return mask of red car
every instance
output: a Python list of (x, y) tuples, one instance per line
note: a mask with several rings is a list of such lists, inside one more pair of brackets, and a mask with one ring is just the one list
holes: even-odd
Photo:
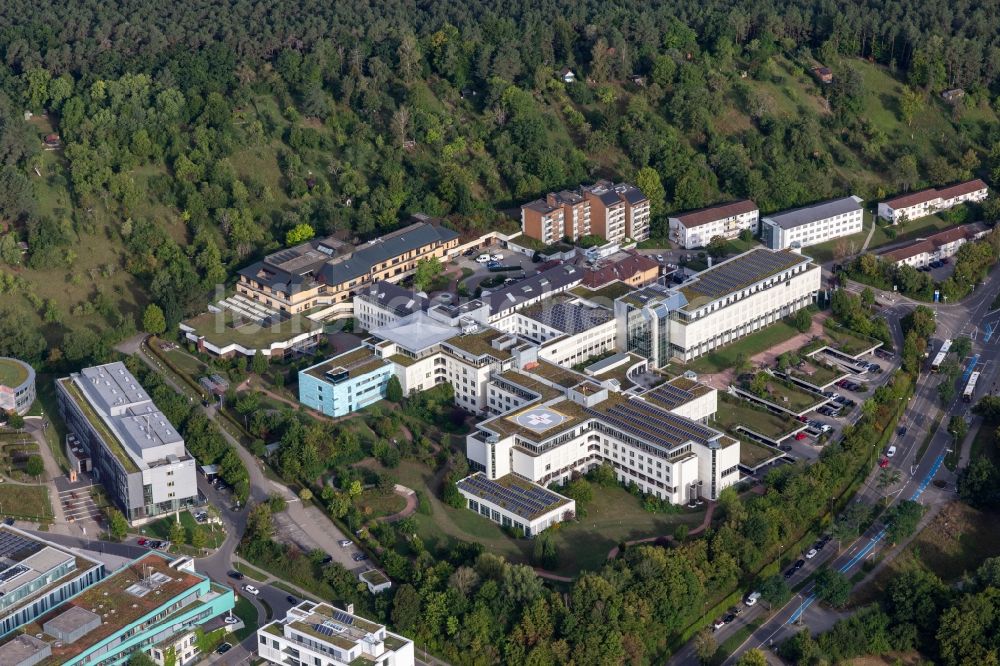
[(808, 422), (808, 418), (804, 415), (802, 415), (795, 417), (801, 422), (806, 423)]
[(800, 432), (795, 435), (795, 439), (799, 441), (806, 439), (807, 435), (803, 432)]
[(140, 546), (146, 546), (149, 542), (149, 540), (145, 538), (139, 538), (136, 543)]
[(889, 466), (890, 462), (888, 458), (884, 457), (880, 460), (879, 464), (880, 468), (886, 468)]

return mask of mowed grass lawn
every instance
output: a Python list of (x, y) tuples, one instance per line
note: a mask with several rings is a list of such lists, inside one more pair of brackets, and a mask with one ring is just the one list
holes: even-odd
[[(593, 485), (593, 499), (587, 506), (587, 516), (575, 522), (560, 524), (552, 531), (559, 549), (560, 565), (554, 573), (573, 576), (583, 570), (594, 570), (603, 565), (610, 550), (623, 541), (633, 540), (672, 534), (675, 527), (682, 522), (694, 528), (703, 519), (704, 509), (689, 511), (684, 509), (678, 514), (654, 514), (643, 510), (640, 500), (620, 487), (605, 488)], [(530, 563), (533, 542), (529, 539), (516, 539), (507, 535), (499, 526), (467, 509), (456, 509), (441, 503), (432, 487), (433, 471), (420, 463), (406, 459), (395, 469), (385, 471), (395, 476), (401, 484), (417, 490), (427, 497), (432, 509), (430, 516), (416, 512), (417, 534), (430, 548), (433, 544), (444, 545), (453, 541), (482, 543), (486, 550), (520, 563)], [(376, 464), (373, 469), (384, 470)]]
[(739, 355), (743, 354), (748, 359), (755, 355), (784, 342), (797, 335), (799, 331), (784, 321), (779, 321), (731, 344), (713, 351), (688, 363), (686, 368), (701, 373), (714, 373), (733, 368)]
[(819, 403), (823, 398), (791, 384), (780, 380), (772, 379), (767, 383), (768, 399), (775, 404), (783, 406), (792, 410), (797, 413), (805, 410), (811, 406)]
[(45, 485), (17, 485), (8, 483), (0, 485), (0, 514), (24, 520), (41, 522), (52, 520), (53, 516), (48, 490)]
[(777, 441), (797, 429), (801, 424), (790, 416), (784, 415), (778, 415), (755, 406), (748, 401), (736, 398), (724, 393), (719, 393), (719, 408), (715, 415), (716, 422), (729, 433), (736, 434), (738, 426), (743, 426), (762, 436)]
[(782, 455), (781, 451), (775, 449), (753, 441), (745, 440), (740, 442), (740, 463), (748, 467), (753, 468), (774, 457)]

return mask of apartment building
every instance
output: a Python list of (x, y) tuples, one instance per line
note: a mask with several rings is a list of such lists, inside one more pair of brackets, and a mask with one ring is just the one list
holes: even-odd
[(603, 180), (589, 186), (583, 186), (577, 191), (562, 191), (528, 203), (521, 206), (522, 233), (550, 245), (565, 237), (574, 242), (583, 236), (594, 234), (602, 237), (611, 242), (621, 242), (628, 238), (637, 241), (645, 240), (649, 237), (650, 201), (636, 186), (626, 183), (615, 184), (609, 181)]
[(88, 471), (105, 489), (108, 496), (132, 524), (140, 524), (199, 502), (195, 461), (185, 448), (183, 439), (121, 361), (104, 365), (88, 368), (56, 381), (60, 410), (69, 430), (75, 438), (77, 452), (70, 458), (77, 471)]
[[(486, 478), (504, 484), (504, 480), (516, 478), (543, 488), (553, 482), (566, 482), (576, 473), (584, 473), (604, 463), (612, 465), (622, 483), (635, 483), (644, 492), (674, 503), (691, 502), (703, 497), (715, 499), (722, 490), (738, 480), (739, 442), (677, 411), (689, 403), (697, 402), (687, 413), (705, 418), (716, 412), (715, 390), (683, 377), (638, 395), (614, 392), (594, 380), (578, 375), (579, 382), (547, 401), (538, 401), (477, 423), (477, 429), (467, 437), (467, 454), (471, 467)], [(544, 508), (557, 507), (553, 515), (558, 516), (557, 498), (548, 498)], [(553, 512), (537, 507), (535, 513), (552, 517)], [(469, 502), (475, 499), (474, 494), (463, 492)], [(487, 505), (491, 513), (496, 503)]]
[(298, 376), (299, 402), (330, 417), (344, 416), (385, 398), (389, 378), (394, 375), (392, 365), (377, 355), (370, 346), (361, 346), (299, 371)]
[(621, 296), (615, 303), (619, 350), (634, 352), (649, 359), (655, 367), (662, 367), (669, 359), (691, 360), (767, 326), (809, 305), (821, 287), (821, 268), (809, 258), (792, 251), (774, 251), (758, 248), (722, 262), (698, 274), (681, 285), (673, 288), (655, 285)]
[(102, 579), (107, 573), (105, 565), (101, 562), (11, 526), (0, 525), (0, 607), (0, 636), (6, 636)]
[(981, 202), (988, 197), (988, 186), (980, 179), (974, 179), (943, 188), (930, 188), (902, 195), (878, 204), (878, 216), (895, 224), (903, 221), (910, 221), (925, 217), (967, 202)]
[(35, 382), (35, 372), (29, 364), (18, 359), (7, 357), (0, 357), (0, 413), (11, 412), (23, 415), (27, 413), (36, 398)]
[(669, 232), (670, 239), (686, 249), (691, 249), (707, 246), (711, 240), (717, 236), (727, 239), (734, 239), (745, 229), (756, 235), (759, 224), (759, 209), (752, 200), (742, 200), (679, 214), (668, 218)]
[(257, 630), (258, 656), (270, 663), (286, 666), (293, 663), (302, 666), (356, 666), (360, 664), (383, 666), (413, 666), (415, 662), (413, 641), (388, 631), (385, 626), (355, 615), (351, 606), (344, 610), (325, 603), (303, 601), (288, 610), (284, 618), (272, 621)]
[(384, 235), (355, 248), (331, 238), (313, 240), (295, 247), (277, 252), (239, 271), (238, 294), (283, 313), (301, 313), (318, 306), (346, 302), (364, 287), (379, 280), (394, 281), (410, 274), (420, 260), (432, 257), (443, 258), (460, 245), (458, 233), (432, 222), (425, 216), (414, 216), (417, 221), (404, 228)]
[(762, 219), (761, 223), (763, 244), (774, 250), (781, 250), (794, 247), (802, 248), (860, 232), (863, 227), (863, 217), (862, 200), (857, 195), (820, 203), (767, 216)]
[[(231, 589), (214, 584), (206, 577), (196, 572), (190, 558), (171, 559), (159, 553), (151, 552), (121, 568), (23, 626), (20, 634), (10, 635), (0, 643), (0, 664), (57, 664), (68, 666), (95, 664), (114, 666), (127, 663), (134, 652), (155, 653), (158, 647), (174, 641), (180, 634), (194, 634), (196, 628), (212, 627), (212, 622), (235, 608), (235, 595)], [(191, 663), (199, 656), (196, 642), (191, 642), (191, 647), (175, 656), (174, 663), (181, 666)]]
[(917, 268), (925, 266), (934, 261), (952, 257), (956, 254), (961, 246), (968, 242), (982, 238), (989, 233), (989, 228), (980, 222), (953, 227), (931, 235), (925, 238), (879, 254), (880, 258), (893, 264), (897, 267), (907, 265)]

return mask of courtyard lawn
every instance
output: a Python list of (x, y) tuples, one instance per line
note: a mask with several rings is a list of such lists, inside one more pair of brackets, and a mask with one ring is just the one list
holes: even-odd
[(771, 379), (767, 385), (769, 395), (765, 398), (773, 403), (784, 407), (796, 413), (806, 411), (822, 402), (824, 398), (800, 388), (790, 383), (777, 379)]
[(393, 492), (386, 494), (380, 494), (373, 490), (366, 490), (356, 499), (356, 503), (362, 514), (367, 518), (378, 518), (394, 514), (402, 510), (406, 505), (406, 499)]
[(735, 342), (711, 352), (688, 363), (686, 368), (699, 373), (717, 373), (734, 367), (737, 357), (742, 353), (748, 360), (755, 355), (782, 343), (799, 334), (798, 330), (784, 321), (778, 321)]
[(52, 520), (53, 514), (47, 487), (43, 485), (18, 485), (5, 483), (0, 486), (0, 514), (23, 520), (43, 522)]
[(848, 356), (855, 356), (876, 345), (880, 342), (873, 338), (868, 338), (854, 333), (828, 319), (824, 321), (824, 334), (832, 341), (830, 346), (837, 349)]
[(719, 408), (715, 414), (716, 423), (735, 437), (738, 433), (737, 426), (743, 426), (752, 431), (767, 438), (777, 441), (794, 431), (802, 424), (786, 414), (779, 415), (754, 406), (748, 401), (737, 398), (724, 393), (719, 393)]
[(754, 441), (746, 440), (740, 441), (740, 464), (748, 467), (753, 468), (777, 456), (782, 455), (781, 451), (777, 450)]
[[(643, 510), (641, 500), (619, 487), (604, 488), (593, 486), (593, 499), (586, 507), (587, 515), (575, 522), (558, 524), (552, 532), (558, 546), (560, 565), (554, 573), (573, 576), (584, 570), (597, 570), (606, 560), (608, 552), (621, 542), (672, 534), (677, 524), (684, 523), (693, 528), (703, 520), (704, 509), (690, 511), (680, 508), (676, 514), (655, 514)], [(446, 505), (437, 498), (433, 482), (434, 473), (430, 468), (411, 460), (405, 460), (397, 468), (385, 471), (395, 476), (401, 484), (419, 490), (428, 500), (432, 508), (431, 515), (414, 513), (418, 536), (430, 547), (456, 541), (481, 543), (487, 550), (519, 563), (530, 563), (532, 540), (509, 537), (499, 526), (467, 509), (456, 509)], [(372, 468), (383, 471), (379, 465)]]
[(799, 380), (807, 382), (819, 388), (827, 385), (847, 376), (847, 373), (828, 365), (813, 361), (808, 361), (805, 368), (801, 370), (795, 368), (789, 369), (789, 375)]
[[(225, 531), (223, 527), (215, 524), (214, 528), (210, 525), (199, 525), (190, 512), (186, 511), (180, 511), (180, 521), (186, 532), (185, 541), (190, 544), (194, 530), (200, 527), (203, 531), (206, 538), (205, 542), (207, 548), (218, 548), (225, 539)], [(170, 540), (170, 529), (175, 520), (173, 513), (147, 525), (142, 528), (143, 533), (157, 539)]]
[(258, 616), (256, 607), (245, 597), (241, 595), (237, 595), (237, 599), (233, 610), (233, 614), (240, 618), (244, 624), (244, 628), (235, 632), (235, 637), (237, 641), (242, 641), (255, 632), (258, 626)]

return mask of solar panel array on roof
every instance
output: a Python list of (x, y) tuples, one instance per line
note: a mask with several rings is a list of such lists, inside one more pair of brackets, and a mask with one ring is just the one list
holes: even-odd
[(808, 260), (800, 255), (789, 252), (774, 252), (764, 249), (757, 249), (744, 254), (697, 275), (695, 280), (684, 286), (684, 289), (715, 299), (729, 294), (772, 276)]
[(333, 619), (345, 625), (350, 626), (354, 625), (354, 617), (351, 615), (343, 611), (338, 609), (334, 609), (332, 615)]
[(668, 384), (664, 384), (647, 394), (651, 398), (655, 399), (671, 408), (690, 401), (695, 398), (694, 394), (687, 390)]
[(18, 576), (31, 570), (28, 566), (22, 564), (18, 564), (1, 572), (0, 573), (0, 583), (4, 583)]
[(40, 551), (44, 546), (40, 543), (9, 531), (4, 530), (0, 532), (0, 561), (9, 566), (26, 558)]
[(603, 412), (590, 408), (585, 408), (586, 412), (625, 431), (652, 443), (671, 449), (691, 441), (705, 443), (717, 436), (718, 432), (690, 420), (660, 409), (638, 400), (630, 400), (626, 403), (618, 404)]
[(475, 474), (458, 482), (459, 487), (478, 496), (487, 501), (500, 506), (522, 517), (529, 519), (546, 512), (562, 503), (562, 498), (554, 493), (538, 486), (533, 485), (528, 488), (517, 486), (509, 487), (487, 478), (481, 474)]

